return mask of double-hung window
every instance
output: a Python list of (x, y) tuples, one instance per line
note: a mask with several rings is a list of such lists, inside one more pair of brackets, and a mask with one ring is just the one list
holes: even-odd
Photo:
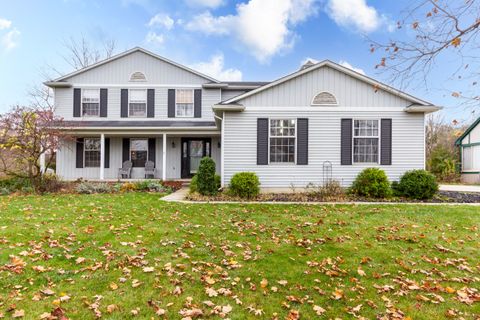
[(194, 90), (187, 89), (187, 90), (183, 89), (179, 89), (181, 90), (176, 90), (176, 112), (175, 110), (176, 117), (193, 117), (194, 115)]
[(84, 159), (85, 167), (100, 167), (100, 139), (98, 138), (85, 138), (84, 141)]
[(270, 146), (270, 163), (295, 163), (295, 156), (296, 134), (296, 121), (293, 119), (270, 119), (270, 134), (269, 138)]
[(130, 139), (130, 159), (132, 163), (133, 167), (144, 167), (146, 162), (148, 158), (148, 139)]
[(100, 112), (100, 90), (98, 89), (83, 89), (82, 92), (82, 116), (89, 117), (94, 117), (99, 116)]
[(354, 125), (353, 144), (353, 163), (379, 163), (379, 120), (354, 120)]
[(143, 89), (131, 89), (129, 93), (129, 116), (132, 117), (146, 117), (147, 115), (147, 90)]

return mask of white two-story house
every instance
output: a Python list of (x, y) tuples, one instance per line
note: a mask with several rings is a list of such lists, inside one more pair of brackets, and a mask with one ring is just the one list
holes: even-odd
[(424, 119), (426, 113), (437, 111), (438, 107), (329, 61), (306, 65), (298, 71), (272, 82), (222, 82), (140, 48), (135, 48), (45, 84), (54, 89), (56, 114), (65, 120), (64, 130), (73, 137), (64, 141), (57, 154), (57, 174), (65, 180), (84, 179), (89, 180), (118, 179), (120, 169), (126, 161), (133, 165), (130, 178), (140, 179), (145, 177), (145, 162), (154, 162), (156, 178), (166, 180), (189, 179), (197, 172), (201, 157), (209, 156), (215, 160), (223, 185), (227, 185), (235, 172), (252, 171), (258, 174), (263, 187), (290, 188), (322, 183), (326, 173), (346, 186), (350, 184), (358, 173), (366, 167), (382, 167), (393, 181), (407, 170), (425, 168)]

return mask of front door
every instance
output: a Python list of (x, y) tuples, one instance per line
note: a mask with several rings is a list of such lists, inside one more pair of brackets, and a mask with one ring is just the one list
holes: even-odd
[(201, 159), (206, 156), (211, 157), (211, 138), (182, 138), (182, 148), (181, 178), (185, 179), (193, 177), (197, 173)]

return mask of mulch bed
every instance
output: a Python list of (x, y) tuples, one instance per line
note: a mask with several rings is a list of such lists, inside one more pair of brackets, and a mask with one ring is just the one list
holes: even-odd
[(384, 202), (421, 203), (480, 203), (480, 193), (474, 193), (450, 191), (439, 191), (432, 200), (415, 200), (399, 197), (394, 197), (387, 199), (374, 199), (347, 195), (336, 197), (323, 198), (318, 196), (318, 195), (306, 193), (271, 193), (261, 194), (257, 197), (249, 200), (247, 200), (221, 193), (215, 196), (203, 196), (197, 193), (188, 195), (186, 199), (193, 201), (243, 201), (266, 202)]

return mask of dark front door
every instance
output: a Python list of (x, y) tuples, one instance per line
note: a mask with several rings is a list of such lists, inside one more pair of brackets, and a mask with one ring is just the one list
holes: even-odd
[(211, 157), (211, 138), (182, 138), (182, 145), (181, 150), (182, 154), (181, 171), (181, 178), (185, 179), (193, 177), (197, 173), (201, 159), (206, 156)]

